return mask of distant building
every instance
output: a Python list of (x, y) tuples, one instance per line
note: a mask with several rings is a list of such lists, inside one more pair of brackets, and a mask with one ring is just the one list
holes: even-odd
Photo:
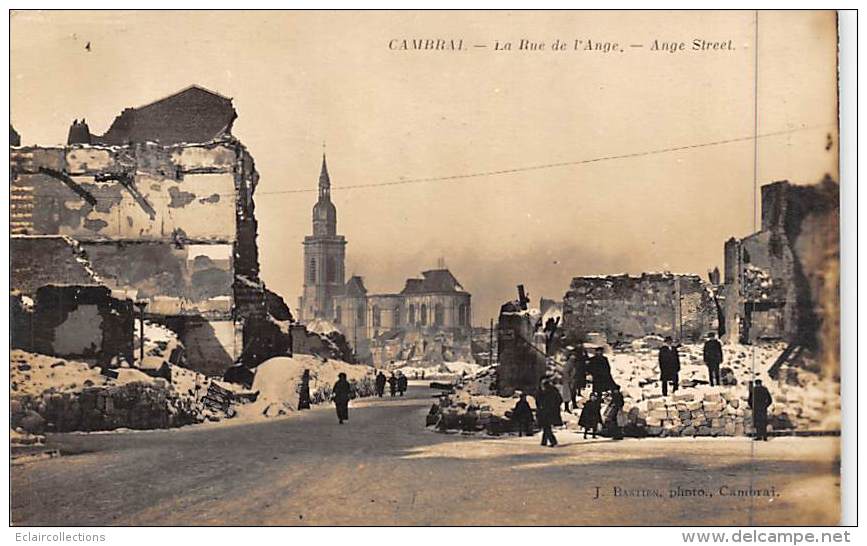
[(312, 234), (304, 238), (304, 286), (299, 309), (301, 319), (309, 321), (316, 318), (331, 320), (334, 316), (334, 297), (344, 293), (345, 264), (345, 251), (346, 241), (343, 236), (337, 234), (337, 210), (330, 198), (330, 180), (325, 156), (323, 156), (319, 182), (319, 198), (312, 210)]
[(324, 155), (319, 180), (319, 197), (312, 214), (313, 234), (304, 238), (304, 287), (299, 303), (299, 318), (304, 321), (323, 319), (332, 322), (344, 335), (361, 359), (371, 359), (376, 364), (385, 364), (392, 360), (421, 360), (427, 362), (471, 359), (471, 296), (446, 267), (422, 272), (422, 278), (408, 278), (402, 292), (389, 294), (369, 294), (361, 276), (353, 276), (345, 283), (345, 237), (336, 233), (337, 211), (330, 198), (330, 179)]

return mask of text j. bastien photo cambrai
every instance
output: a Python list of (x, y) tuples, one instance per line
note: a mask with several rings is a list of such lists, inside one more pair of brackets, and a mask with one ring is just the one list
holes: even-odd
[(836, 13), (819, 11), (492, 12), (22, 11), (10, 12), (10, 354), (11, 518), (13, 525), (833, 525), (841, 519), (840, 284)]

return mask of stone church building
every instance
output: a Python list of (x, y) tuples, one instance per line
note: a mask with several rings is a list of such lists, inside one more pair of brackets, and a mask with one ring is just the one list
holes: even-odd
[(360, 275), (345, 280), (345, 255), (346, 239), (337, 233), (337, 212), (330, 196), (331, 183), (324, 154), (319, 183), (319, 198), (312, 211), (313, 234), (304, 238), (304, 285), (299, 304), (299, 320), (310, 322), (317, 319), (329, 321), (344, 335), (360, 359), (382, 366), (392, 361), (407, 361), (433, 363), (471, 359), (471, 296), (445, 266), (422, 272), (422, 278), (408, 278), (400, 293), (384, 294), (369, 294)]

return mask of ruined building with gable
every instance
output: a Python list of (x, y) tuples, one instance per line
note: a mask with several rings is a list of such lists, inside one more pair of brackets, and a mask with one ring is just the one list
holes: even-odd
[[(259, 177), (251, 154), (231, 132), (236, 115), (231, 99), (197, 86), (193, 86), (144, 106), (124, 109), (104, 135), (93, 135), (84, 120), (73, 122), (66, 147), (17, 146), (10, 149), (12, 295), (35, 306), (36, 316), (50, 317), (40, 328), (30, 328), (44, 352), (57, 353), (62, 346), (69, 356), (131, 357), (132, 326), (128, 324), (118, 346), (98, 347), (111, 337), (106, 329), (121, 314), (129, 324), (133, 300), (144, 305), (145, 318), (175, 330), (186, 349), (186, 366), (210, 375), (220, 375), (238, 359), (251, 366), (274, 354), (290, 351), (284, 323), (293, 320), (287, 306), (260, 280), (254, 196)], [(101, 321), (81, 321), (88, 317), (103, 317)], [(43, 287), (55, 287), (42, 294)], [(81, 311), (90, 304), (94, 310)]]
[(433, 364), (445, 361), (471, 360), (471, 296), (445, 266), (422, 272), (422, 278), (408, 278), (402, 292), (390, 294), (369, 294), (361, 276), (352, 276), (346, 281), (345, 262), (346, 239), (337, 233), (337, 210), (331, 199), (331, 183), (326, 160), (323, 156), (319, 182), (319, 196), (312, 212), (312, 234), (304, 238), (304, 279), (303, 294), (299, 299), (299, 320), (310, 322), (318, 319), (331, 322), (345, 337), (360, 358), (381, 366), (396, 361), (420, 362)]

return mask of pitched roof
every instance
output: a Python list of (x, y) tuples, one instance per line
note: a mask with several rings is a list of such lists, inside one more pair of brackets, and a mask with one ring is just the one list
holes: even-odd
[(104, 135), (92, 137), (93, 142), (109, 145), (120, 145), (150, 141), (158, 142), (165, 145), (185, 142), (190, 143), (207, 142), (225, 134), (230, 134), (232, 125), (237, 116), (231, 99), (196, 85), (192, 85), (174, 94), (137, 108), (127, 108), (117, 117)]
[(423, 279), (415, 279), (411, 278), (406, 280), (406, 285), (400, 294), (413, 294), (443, 292), (464, 292), (463, 288), (448, 269), (436, 269), (422, 272)]
[(356, 275), (351, 277), (347, 282), (345, 288), (345, 294), (348, 296), (356, 296), (354, 297), (364, 296), (367, 294), (367, 290), (364, 285), (362, 277)]

